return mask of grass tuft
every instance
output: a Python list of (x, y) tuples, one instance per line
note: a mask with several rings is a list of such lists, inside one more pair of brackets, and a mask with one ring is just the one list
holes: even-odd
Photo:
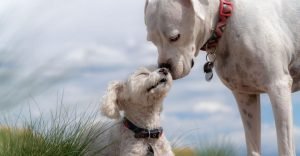
[(176, 156), (196, 156), (196, 151), (194, 149), (186, 147), (182, 148), (174, 148), (173, 151), (175, 155)]
[(42, 116), (36, 120), (30, 119), (23, 122), (22, 126), (12, 126), (8, 124), (0, 129), (0, 156), (84, 156), (88, 151), (90, 155), (97, 155), (109, 145), (100, 146), (94, 151), (90, 151), (89, 145), (96, 141), (105, 137), (105, 133), (111, 126), (111, 124), (107, 122), (96, 122), (97, 113), (87, 115), (83, 114), (79, 115), (75, 113), (70, 113), (64, 109), (61, 109), (50, 116), (50, 120), (46, 120)]
[[(97, 121), (98, 112), (86, 114), (77, 114), (76, 111), (71, 111), (61, 106), (58, 110), (51, 114), (51, 117), (46, 118), (41, 115), (38, 119), (32, 119), (31, 117), (27, 120), (23, 121), (21, 126), (17, 124), (12, 125), (6, 122), (5, 126), (1, 126), (0, 122), (0, 156), (88, 156), (92, 156), (101, 155), (102, 151), (113, 143), (113, 140), (109, 141), (105, 144), (107, 140), (107, 132), (114, 125), (108, 122)], [(229, 141), (224, 139), (217, 139), (217, 141), (211, 142), (207, 141), (203, 142), (203, 139), (199, 139), (202, 143), (197, 145), (184, 148), (180, 148), (183, 146), (176, 146), (184, 136), (181, 136), (173, 141), (173, 150), (176, 156), (238, 156), (235, 146)]]
[(196, 148), (196, 156), (236, 156), (238, 155), (236, 147), (229, 141), (228, 140), (220, 139), (216, 140), (218, 141), (208, 142), (207, 142), (201, 145), (200, 147)]

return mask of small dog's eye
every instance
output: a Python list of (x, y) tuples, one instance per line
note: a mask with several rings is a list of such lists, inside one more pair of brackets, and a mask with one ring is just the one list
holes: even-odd
[(150, 74), (148, 73), (141, 73), (138, 75), (146, 75), (146, 76)]
[(180, 36), (180, 34), (178, 34), (173, 36), (172, 36), (169, 38), (170, 42), (174, 42), (178, 40), (179, 40)]

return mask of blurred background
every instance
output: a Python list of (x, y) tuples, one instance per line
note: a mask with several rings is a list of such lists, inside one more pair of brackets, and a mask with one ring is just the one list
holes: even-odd
[[(156, 64), (157, 55), (156, 48), (146, 40), (146, 28), (144, 24), (144, 0), (44, 0), (1, 0), (0, 5), (0, 115), (9, 116), (12, 120), (20, 116), (38, 118), (42, 115), (45, 117), (50, 116), (49, 112), (57, 109), (59, 103), (83, 112), (98, 109), (101, 98), (105, 92), (107, 85), (110, 81), (124, 79), (138, 67), (147, 65)], [(181, 146), (194, 146), (199, 142), (221, 138), (226, 138), (242, 151), (245, 151), (244, 133), (238, 110), (234, 99), (229, 89), (222, 85), (217, 76), (210, 82), (206, 82), (202, 70), (205, 58), (204, 52), (198, 56), (194, 68), (188, 76), (180, 80), (175, 81), (172, 89), (165, 101), (162, 118), (167, 137), (171, 140), (177, 139)], [(270, 156), (277, 155), (276, 132), (270, 102), (266, 95), (262, 95), (262, 147), (263, 155)], [(300, 106), (300, 93), (294, 93), (293, 97), (294, 117), (294, 128), (297, 153), (300, 152)]]

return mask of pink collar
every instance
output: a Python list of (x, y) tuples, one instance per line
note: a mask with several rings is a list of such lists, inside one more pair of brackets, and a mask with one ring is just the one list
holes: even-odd
[(228, 18), (232, 15), (233, 7), (233, 3), (226, 0), (220, 0), (219, 15), (219, 17), (215, 30), (214, 30), (212, 35), (204, 45), (201, 49), (201, 50), (206, 51), (213, 48), (216, 48), (218, 42), (222, 36), (226, 26)]

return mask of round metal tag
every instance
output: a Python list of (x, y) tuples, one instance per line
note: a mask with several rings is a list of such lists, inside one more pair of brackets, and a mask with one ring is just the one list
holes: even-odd
[(210, 73), (206, 73), (205, 76), (206, 81), (210, 81), (213, 77), (213, 72), (208, 72)]

